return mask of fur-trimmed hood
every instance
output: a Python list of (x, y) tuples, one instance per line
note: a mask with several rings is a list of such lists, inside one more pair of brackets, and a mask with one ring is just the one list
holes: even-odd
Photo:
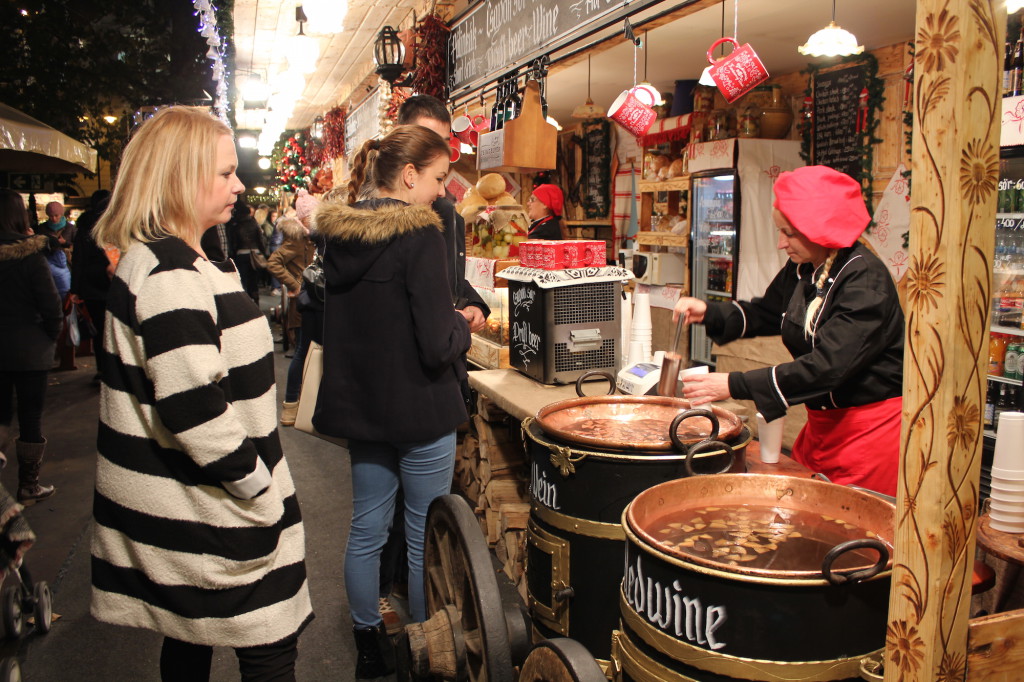
[(373, 199), (350, 205), (340, 202), (322, 202), (317, 208), (314, 215), (316, 233), (327, 239), (348, 240), (360, 242), (367, 245), (378, 245), (408, 233), (432, 226), (440, 231), (444, 229), (440, 219), (430, 206), (414, 206), (390, 199)]
[(348, 286), (366, 278), (388, 278), (393, 275), (395, 260), (387, 255), (399, 256), (407, 243), (410, 249), (422, 248), (422, 240), (430, 237), (429, 232), (436, 230), (435, 236), (440, 242), (443, 226), (439, 217), (430, 206), (412, 206), (393, 199), (370, 199), (351, 206), (340, 202), (322, 202), (314, 214), (314, 227), (318, 240), (324, 243), (324, 265), (328, 288), (334, 285)]
[(13, 261), (23, 259), (35, 253), (49, 251), (49, 238), (44, 235), (23, 236), (12, 233), (0, 233), (0, 261)]

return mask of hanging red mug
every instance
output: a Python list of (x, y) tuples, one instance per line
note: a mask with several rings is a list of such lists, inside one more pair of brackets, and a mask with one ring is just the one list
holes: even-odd
[[(731, 103), (770, 77), (766, 68), (748, 43), (741, 46), (733, 38), (723, 37), (712, 44), (707, 53), (707, 57), (711, 65), (709, 72), (725, 99)], [(715, 61), (713, 55), (713, 50), (723, 43), (731, 43), (734, 48), (731, 53)]]
[[(658, 116), (653, 109), (654, 104), (653, 97), (648, 91), (635, 87), (624, 91), (619, 95), (609, 108), (608, 117), (614, 120), (636, 137), (645, 135)], [(651, 103), (647, 104), (638, 99), (638, 94), (652, 99)]]

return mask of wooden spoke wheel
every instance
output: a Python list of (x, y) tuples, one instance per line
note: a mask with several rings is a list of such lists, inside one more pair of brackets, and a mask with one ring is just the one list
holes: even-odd
[[(433, 500), (428, 513), (424, 553), (424, 585), (428, 619), (420, 629), (411, 625), (408, 632), (414, 660), (412, 668), (420, 675), (425, 673), (461, 682), (513, 682), (515, 674), (505, 610), (489, 551), (476, 517), (464, 499), (456, 495), (446, 495)], [(414, 652), (426, 649), (430, 671), (424, 670), (426, 662)]]
[(599, 665), (587, 649), (577, 641), (567, 638), (555, 638), (540, 642), (529, 654), (522, 668), (518, 682), (608, 682)]

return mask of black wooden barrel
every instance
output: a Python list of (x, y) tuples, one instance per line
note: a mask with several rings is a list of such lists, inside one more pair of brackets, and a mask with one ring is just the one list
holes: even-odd
[[(585, 449), (553, 439), (546, 435), (531, 417), (523, 421), (523, 435), (531, 465), (531, 516), (528, 530), (527, 563), (528, 606), (534, 627), (542, 637), (570, 637), (580, 642), (607, 666), (611, 652), (611, 636), (619, 621), (618, 591), (623, 575), (625, 537), (621, 524), (622, 511), (637, 494), (660, 482), (686, 477), (685, 454), (660, 452), (602, 452)], [(692, 469), (697, 473), (720, 472), (729, 462), (730, 454), (721, 448), (693, 455)], [(726, 443), (734, 449), (733, 473), (745, 471), (744, 451), (752, 436), (745, 427), (737, 437)]]

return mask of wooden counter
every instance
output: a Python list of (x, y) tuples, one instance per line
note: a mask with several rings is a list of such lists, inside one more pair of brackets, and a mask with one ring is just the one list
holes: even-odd
[[(535, 416), (541, 408), (552, 403), (577, 397), (574, 385), (553, 386), (541, 384), (512, 369), (469, 371), (470, 385), (481, 394), (486, 396), (519, 422), (528, 417)], [(753, 441), (747, 446), (746, 457), (749, 472), (782, 474), (801, 477), (810, 477), (812, 472), (785, 455), (775, 464), (765, 464), (760, 461), (759, 442)], [(608, 390), (606, 381), (602, 380), (584, 384), (587, 395), (604, 395)]]

